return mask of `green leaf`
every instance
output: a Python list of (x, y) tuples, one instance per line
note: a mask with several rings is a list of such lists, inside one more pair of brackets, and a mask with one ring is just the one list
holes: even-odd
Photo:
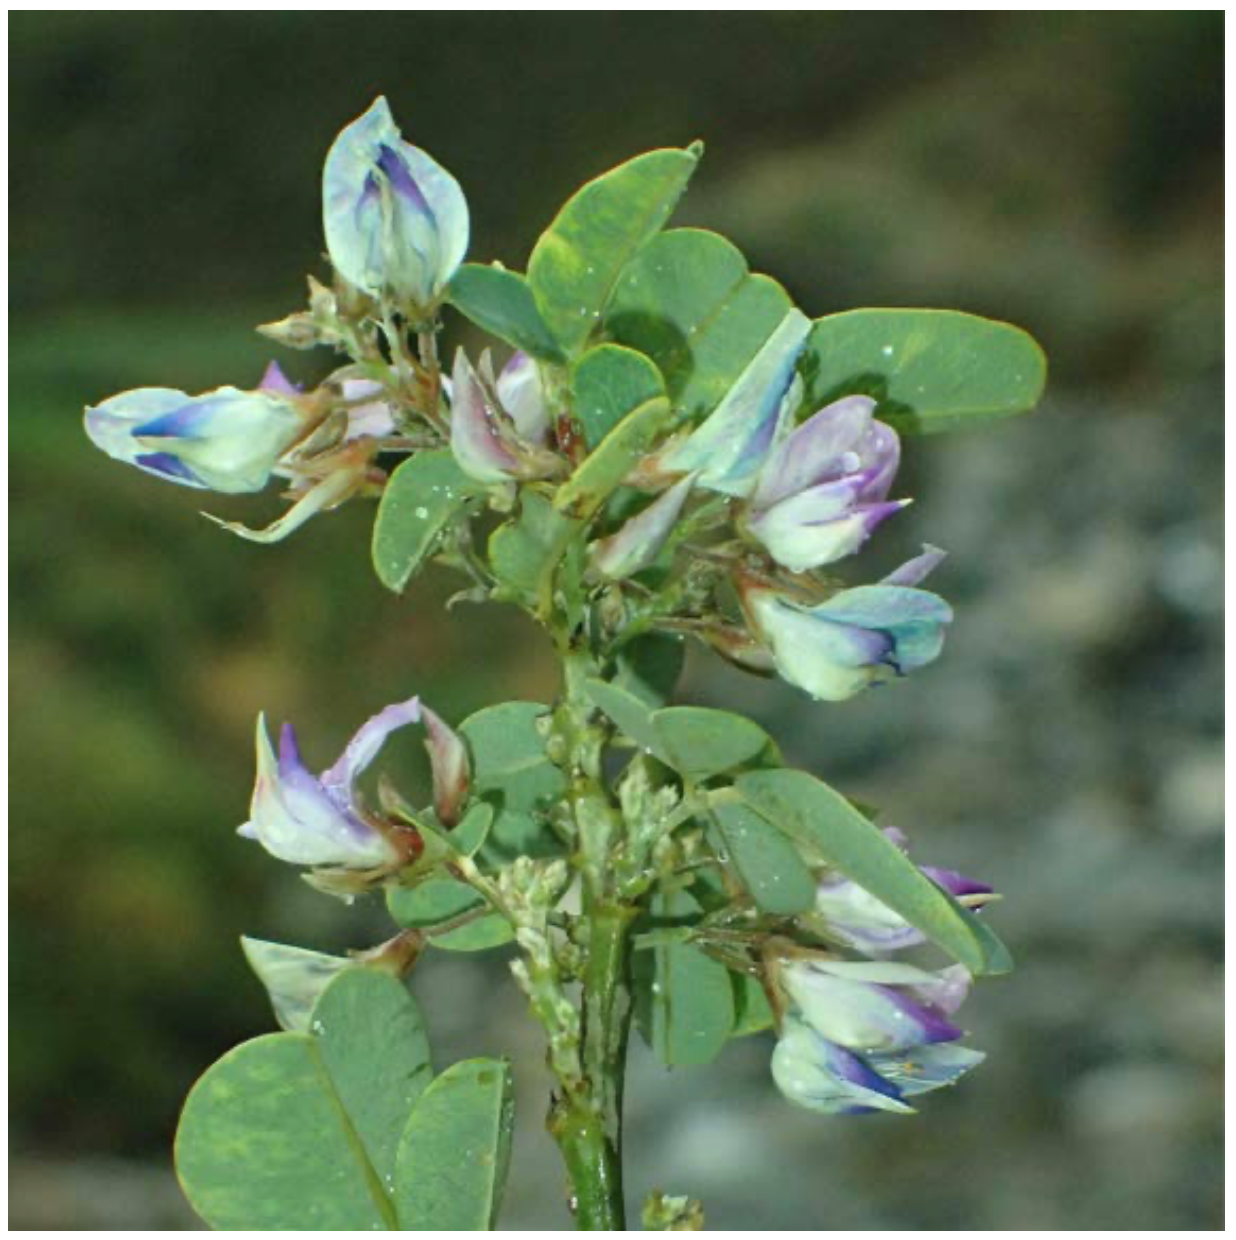
[(878, 399), (877, 416), (903, 433), (931, 433), (956, 429), (1031, 410), (1040, 400), (1046, 380), (1046, 360), (1038, 344), (1027, 333), (1011, 325), (953, 311), (928, 310), (864, 309), (828, 316), (815, 322), (799, 364), (807, 386), (807, 409), (815, 410), (843, 395), (866, 394)]
[(515, 701), (488, 707), (470, 716), (458, 728), (472, 753), (473, 793), (492, 802), (497, 813), (482, 851), (483, 857), (503, 862), (519, 855), (548, 856), (561, 852), (561, 843), (545, 821), (544, 813), (565, 792), (566, 780), (561, 770), (550, 762), (536, 722), (549, 711), (543, 704)]
[(432, 878), (411, 888), (397, 887), (387, 889), (387, 902), (390, 913), (400, 925), (406, 928), (423, 928), (447, 921), (480, 904), (483, 899), (476, 890), (467, 884), (453, 878)]
[[(637, 961), (644, 972), (638, 977), (637, 1016), (644, 1036), (667, 1066), (705, 1065), (717, 1056), (731, 1035), (735, 1022), (735, 997), (728, 969), (688, 943), (668, 942), (655, 945), (649, 952), (637, 954)], [(683, 891), (670, 894), (659, 894), (653, 897), (651, 913), (659, 921), (697, 920), (702, 910), (693, 897)]]
[(664, 376), (675, 411), (698, 419), (715, 408), (793, 305), (785, 290), (769, 276), (751, 274), (742, 253), (721, 235), (702, 230), (678, 228), (655, 237), (623, 270), (605, 315), (604, 330), (610, 338), (652, 357)]
[(488, 546), (490, 565), (503, 591), (510, 600), (533, 608), (548, 603), (548, 594), (554, 570), (561, 561), (578, 527), (576, 522), (556, 511), (549, 499), (537, 492), (524, 489), (518, 516), (499, 527), (491, 535)]
[(474, 1059), (456, 1063), (439, 1076), (424, 1093), (410, 1118), (399, 1145), (396, 1181), (396, 1201), (400, 1230), (493, 1230), (507, 1176), (513, 1122), (514, 1100), (509, 1064), (498, 1059)]
[(450, 831), (448, 838), (451, 845), (458, 852), (467, 856), (472, 856), (480, 849), (492, 825), (494, 814), (493, 807), (483, 801), (471, 806), (463, 818), (454, 829)]
[(605, 344), (588, 350), (576, 363), (571, 372), (573, 410), (583, 429), (586, 445), (592, 451), (632, 409), (665, 394), (665, 384), (657, 367), (649, 358), (634, 350), (610, 344)]
[(381, 1181), (389, 1186), (394, 1169), (396, 1148), (410, 1109), (430, 1083), (432, 1072), (428, 1040), (418, 1008), (402, 981), (372, 969), (357, 969), (342, 974), (326, 988), (315, 1007), (310, 1032), (317, 1038), (327, 1070)]
[(386, 1229), (395, 1227), (391, 1192), (398, 1141), (409, 1115), (431, 1078), (428, 1044), (417, 1006), (400, 982), (373, 969), (357, 968), (342, 973), (331, 982), (316, 1005), (310, 1034), (277, 1033), (248, 1041), (217, 1061), (195, 1085), (185, 1105), (176, 1140), (177, 1172), (191, 1205), (212, 1228), (224, 1230)]
[(772, 823), (740, 800), (716, 797), (712, 804), (712, 815), (730, 861), (760, 909), (775, 916), (791, 916), (809, 911), (815, 904), (816, 886), (814, 878), (789, 839)]
[(616, 726), (620, 732), (639, 746), (667, 763), (668, 757), (652, 724), (652, 714), (645, 698), (618, 684), (590, 678), (585, 685), (589, 698)]
[(639, 698), (650, 708), (658, 708), (669, 704), (682, 672), (686, 654), (685, 641), (677, 634), (649, 633), (634, 639), (622, 648), (616, 659), (617, 667), (614, 682), (618, 687)]
[(511, 943), (515, 936), (511, 924), (498, 914), (491, 914), (430, 939), (431, 946), (444, 950), (467, 953), (490, 950)]
[(449, 287), (450, 302), (475, 325), (537, 358), (550, 362), (562, 362), (562, 354), (538, 309), (531, 289), (523, 275), (495, 265), (465, 264), (456, 273)]
[(717, 709), (689, 706), (675, 706), (656, 711), (651, 718), (653, 730), (672, 767), (692, 779), (701, 780), (760, 759), (776, 761), (778, 756), (775, 744), (763, 729), (744, 717)]
[(565, 205), (534, 247), (528, 266), (528, 280), (542, 316), (567, 355), (579, 354), (596, 327), (625, 264), (663, 227), (698, 164), (703, 147), (684, 149), (656, 150), (630, 160), (585, 185)]
[(392, 1226), (384, 1193), (326, 1075), (318, 1047), (307, 1035), (273, 1034), (244, 1043), (217, 1062), (197, 1084), (187, 1101), (176, 1140), (176, 1169), (188, 1201), (207, 1224), (216, 1230), (385, 1229)]
[(774, 1015), (763, 988), (759, 981), (752, 976), (731, 972), (735, 995), (736, 1019), (732, 1037), (739, 1037), (761, 1032), (772, 1027), (774, 1023)]
[(635, 465), (650, 452), (656, 440), (670, 421), (670, 406), (666, 397), (657, 397), (636, 407), (613, 428), (559, 489), (554, 501), (555, 509), (585, 521), (589, 520), (601, 507)]
[(476, 483), (461, 471), (449, 449), (436, 449), (419, 453), (405, 461), (392, 474), (384, 490), (374, 527), (372, 554), (377, 575), (384, 585), (397, 592), (402, 591), (411, 577), (433, 551), (443, 528), (481, 492)]
[[(748, 772), (739, 776), (735, 785), (745, 802), (792, 838), (802, 849), (844, 874), (916, 927), (975, 974), (1007, 973), (1013, 965), (1007, 949), (987, 926), (926, 877), (884, 833), (827, 784), (800, 770), (777, 769)], [(722, 794), (717, 803), (723, 803), (729, 794)]]
[[(482, 905), (484, 899), (468, 884), (449, 878), (431, 878), (412, 888), (388, 888), (387, 905), (392, 916), (402, 927), (420, 929), (439, 925)], [(429, 939), (430, 946), (453, 951), (481, 951), (506, 944), (513, 939), (514, 933), (508, 921), (498, 914), (490, 913), (457, 928)]]

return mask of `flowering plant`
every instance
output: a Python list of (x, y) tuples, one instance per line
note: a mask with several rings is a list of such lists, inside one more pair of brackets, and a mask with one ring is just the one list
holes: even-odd
[[(435, 1072), (409, 978), (424, 951), (509, 949), (512, 973), (544, 1031), (555, 1084), (548, 1122), (566, 1163), (571, 1210), (580, 1229), (625, 1229), (621, 1081), (632, 1022), (667, 1065), (706, 1065), (733, 1038), (773, 1030), (772, 1077), (789, 1102), (823, 1114), (912, 1110), (921, 1095), (955, 1081), (981, 1061), (954, 1017), (974, 978), (1007, 972), (1010, 957), (979, 911), (994, 896), (988, 885), (909, 859), (906, 839), (812, 774), (786, 767), (774, 738), (739, 713), (671, 703), (687, 639), (831, 704), (909, 675), (940, 655), (952, 609), (923, 583), (945, 554), (932, 547), (872, 585), (837, 574), (908, 501), (894, 496), (903, 439), (1030, 410), (1042, 392), (1045, 362), (1033, 340), (1012, 326), (943, 310), (858, 310), (811, 320), (720, 235), (665, 225), (701, 159), (701, 146), (652, 151), (594, 179), (570, 199), (536, 243), (525, 271), (468, 263), (468, 203), (453, 176), (402, 136), (383, 98), (339, 134), (325, 161), (322, 210), (334, 281), (310, 280), (309, 307), (260, 330), (285, 347), (332, 349), (342, 361), (312, 392), (297, 388), (274, 362), (254, 390), (131, 390), (86, 410), (86, 432), (108, 454), (176, 484), (235, 494), (285, 479), (290, 508), (263, 531), (226, 523), (236, 534), (270, 544), (347, 501), (377, 500), (372, 559), (381, 584), (400, 593), (431, 562), (463, 574), (465, 600), (514, 603), (542, 625), (560, 660), (562, 681), (548, 703), (509, 701), (449, 723), (416, 697), (380, 709), (325, 772), (307, 769), (289, 723), (275, 743), (259, 718), (255, 788), (242, 834), (329, 896), (381, 894), (399, 931), (385, 944), (346, 958), (246, 938), (245, 955), (268, 990), (281, 1031), (240, 1045), (206, 1072), (186, 1101), (175, 1152), (183, 1189), (215, 1228), (484, 1229), (494, 1226), (506, 1173), (513, 1105), (509, 1066), (501, 1059), (471, 1059)], [(413, 803), (386, 779), (366, 798), (356, 782), (394, 729), (422, 728), (434, 780), (430, 804)], [(507, 360), (457, 349), (446, 367), (438, 349), (447, 308), (492, 336)], [(649, 1229), (701, 1227), (699, 1202), (652, 1192), (642, 1212)], [(930, 942), (954, 961), (934, 970), (898, 955)]]

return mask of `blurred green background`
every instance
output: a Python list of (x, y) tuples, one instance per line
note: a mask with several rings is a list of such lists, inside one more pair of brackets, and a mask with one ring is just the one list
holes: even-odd
[[(910, 444), (905, 480), (916, 509), (881, 533), (874, 566), (931, 539), (953, 552), (938, 581), (959, 609), (946, 657), (909, 683), (832, 708), (693, 656), (686, 696), (746, 705), (798, 760), (875, 803), (913, 835), (920, 857), (989, 877), (1009, 897), (993, 915), (1022, 966), (1011, 980), (979, 987), (967, 1017), (990, 1062), (914, 1119), (825, 1120), (785, 1106), (769, 1083), (764, 1039), (736, 1043), (709, 1069), (667, 1074), (637, 1048), (630, 1090), (630, 1186), (702, 1195), (714, 1226), (738, 1228), (1208, 1228), (1220, 1226), (1221, 838), (1221, 15), (1209, 12), (456, 14), (28, 12), (11, 16), (11, 1066), (13, 1227), (141, 1228), (194, 1225), (171, 1180), (169, 1145), (182, 1095), (214, 1056), (272, 1023), (235, 945), (241, 932), (329, 949), (368, 944), (385, 931), (383, 912), (328, 900), (232, 833), (248, 807), (254, 713), (295, 718), (310, 758), (326, 764), (355, 725), (382, 704), (418, 690), (450, 719), (500, 698), (551, 694), (554, 674), (537, 634), (510, 612), (440, 609), (452, 582), (434, 577), (401, 602), (377, 586), (366, 559), (371, 509), (354, 503), (272, 550), (232, 540), (196, 515), (203, 499), (105, 461), (80, 432), (81, 407), (127, 386), (253, 384), (270, 352), (250, 327), (300, 306), (306, 269), (323, 274), (317, 192), (321, 160), (335, 132), (384, 91), (408, 133), (458, 175), (473, 205), (473, 256), (521, 266), (538, 230), (577, 183), (643, 148), (705, 138), (709, 153), (678, 218), (724, 231), (814, 314), (857, 305), (949, 305), (1020, 322), (1044, 341), (1054, 369), (1042, 413), (996, 429)], [(430, 956), (415, 978), (443, 1062), (468, 1051), (514, 1051), (523, 1113), (506, 1225), (565, 1226), (556, 1154), (542, 1129), (541, 1045), (499, 960)], [(258, 524), (280, 508), (272, 497), (206, 500), (210, 510)], [(328, 359), (289, 354), (293, 377), (312, 380)], [(389, 763), (412, 770), (417, 740), (393, 740)]]

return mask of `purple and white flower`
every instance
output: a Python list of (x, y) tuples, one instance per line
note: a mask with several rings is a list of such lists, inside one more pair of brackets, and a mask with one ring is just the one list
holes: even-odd
[(357, 777), (368, 767), (392, 731), (423, 719), (418, 697), (387, 707), (358, 730), (337, 762), (317, 777), (304, 766), (292, 725), (283, 724), (277, 756), (271, 743), (263, 716), (259, 716), (256, 735), (257, 774), (248, 821), (238, 829), (243, 837), (255, 840), (278, 859), (301, 865), (339, 867), (362, 870), (393, 868), (406, 858), (407, 848), (367, 812), (356, 787)]
[(85, 411), (85, 430), (92, 441), (108, 455), (151, 474), (182, 485), (224, 493), (249, 493), (263, 490), (284, 455), (311, 429), (312, 418), (289, 393), (267, 389), (250, 392), (231, 387), (222, 387), (195, 397), (175, 389), (145, 388), (121, 393)]
[(371, 108), (339, 134), (326, 157), (323, 176), (323, 213), (327, 246), (334, 268), (353, 285), (374, 296), (390, 295), (414, 309), (423, 311), (435, 304), (467, 252), (470, 214), (459, 183), (425, 152), (403, 140), (384, 97), (378, 97)]
[(759, 471), (744, 523), (747, 532), (760, 541), (779, 564), (795, 572), (822, 567), (856, 552), (880, 523), (910, 502), (886, 500), (900, 460), (900, 445), (895, 430), (873, 419), (875, 401), (862, 395), (840, 399), (816, 413), (772, 448)]
[(880, 523), (909, 502), (887, 499), (899, 463), (900, 443), (894, 430), (874, 419), (875, 401), (865, 396), (848, 396), (820, 410), (797, 428), (792, 425), (803, 390), (794, 370), (812, 325), (798, 310), (791, 309), (714, 411), (689, 437), (665, 450), (656, 463), (659, 471), (692, 475), (699, 486), (746, 500), (742, 529), (765, 546), (776, 561), (793, 572), (817, 568), (856, 552)]
[[(803, 919), (807, 927), (869, 957), (847, 960), (825, 953), (793, 952), (771, 966), (768, 978), (779, 992), (780, 1036), (772, 1061), (773, 1078), (786, 1097), (801, 1106), (824, 1113), (855, 1113), (876, 1110), (910, 1112), (909, 1098), (951, 1084), (983, 1060), (984, 1054), (957, 1044), (965, 1034), (952, 1020), (968, 994), (973, 978), (963, 965), (933, 971), (885, 958), (889, 953), (923, 943), (925, 936), (855, 883), (826, 871), (818, 889), (815, 909)], [(992, 888), (948, 870), (920, 866), (922, 872), (959, 900), (975, 908), (992, 898)], [(906, 837), (894, 827), (884, 832), (903, 851)]]
[(942, 649), (945, 629), (952, 619), (952, 609), (943, 598), (905, 583), (920, 579), (944, 554), (931, 549), (877, 584), (844, 590), (816, 605), (803, 605), (769, 586), (743, 581), (739, 590), (750, 627), (771, 652), (780, 676), (820, 700), (838, 701), (848, 699), (871, 685), (902, 676), (933, 661)]

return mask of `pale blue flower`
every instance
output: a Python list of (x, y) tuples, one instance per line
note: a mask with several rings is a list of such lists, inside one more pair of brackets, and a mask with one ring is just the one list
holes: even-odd
[(787, 1099), (802, 1107), (824, 1114), (853, 1114), (879, 1110), (905, 1114), (914, 1110), (903, 1101), (898, 1087), (883, 1077), (861, 1057), (831, 1042), (797, 1019), (788, 1017), (773, 1053), (771, 1067), (774, 1082)]
[(124, 392), (86, 410), (84, 427), (92, 441), (108, 455), (154, 475), (183, 485), (227, 494), (261, 491), (287, 451), (311, 429), (311, 419), (292, 395), (282, 391), (243, 391), (230, 386), (195, 396), (166, 388), (145, 388)]
[(470, 220), (466, 201), (457, 181), (427, 154), (402, 139), (385, 98), (379, 97), (368, 111), (341, 132), (328, 153), (323, 172), (323, 215), (328, 252), (335, 269), (353, 285), (377, 297), (388, 295), (420, 312), (434, 306), (467, 252)]
[(860, 1055), (834, 1044), (797, 1018), (788, 1017), (770, 1062), (774, 1081), (785, 1097), (801, 1107), (825, 1114), (859, 1114), (883, 1111), (904, 1114), (914, 1111), (905, 1099), (950, 1085), (985, 1059), (984, 1053), (953, 1043), (937, 1043), (915, 1047), (901, 1053)]
[[(922, 943), (925, 937), (851, 880), (826, 872), (819, 885), (815, 911), (803, 919), (806, 927), (871, 956), (864, 959), (845, 959), (821, 952), (795, 951), (770, 965), (767, 981), (778, 990), (779, 1040), (771, 1064), (775, 1082), (788, 1099), (805, 1108), (828, 1114), (912, 1110), (906, 1099), (953, 1083), (985, 1058), (981, 1053), (957, 1044), (965, 1033), (952, 1019), (968, 995), (973, 978), (963, 965), (933, 971), (882, 957), (893, 951)], [(991, 888), (950, 871), (921, 867), (924, 874), (956, 897), (974, 904), (991, 897)], [(905, 838), (893, 827), (885, 833), (901, 848)]]
[(747, 582), (741, 585), (742, 600), (750, 625), (771, 652), (780, 676), (819, 700), (843, 701), (873, 684), (893, 679), (932, 662), (942, 650), (945, 629), (954, 616), (948, 603), (935, 594), (898, 582), (920, 579), (942, 554), (933, 549), (904, 566), (880, 584), (843, 590), (820, 604), (804, 605), (765, 585)]

